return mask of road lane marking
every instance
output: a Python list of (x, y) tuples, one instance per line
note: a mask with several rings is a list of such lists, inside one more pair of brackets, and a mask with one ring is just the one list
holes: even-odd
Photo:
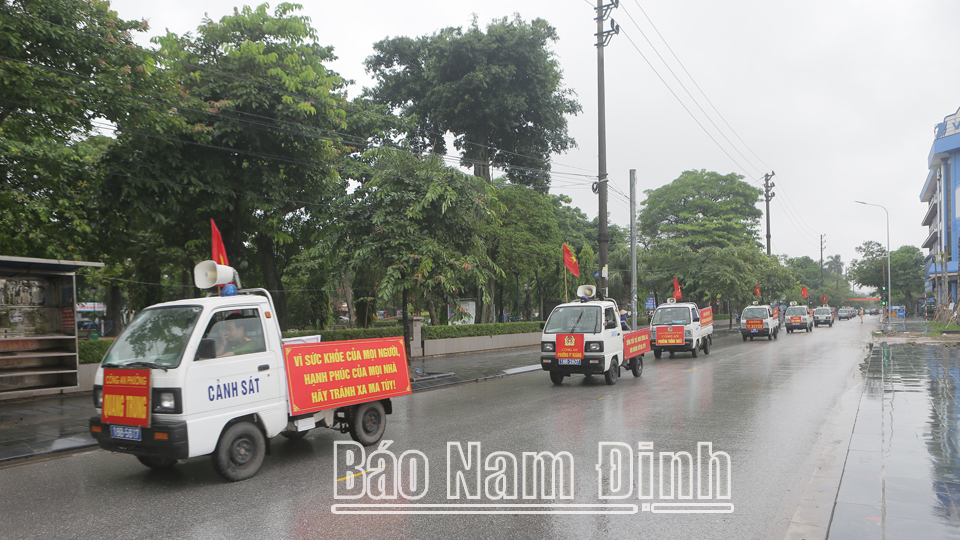
[(612, 394), (605, 396), (596, 399), (597, 401), (605, 399), (612, 396)]
[(699, 369), (701, 369), (699, 368), (703, 366), (697, 366), (699, 367), (695, 367), (687, 370), (689, 373), (689, 371), (693, 371)]

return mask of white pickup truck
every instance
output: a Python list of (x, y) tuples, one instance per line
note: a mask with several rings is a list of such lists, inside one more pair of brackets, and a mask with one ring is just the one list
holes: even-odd
[(542, 326), (541, 349), (541, 365), (543, 370), (549, 372), (552, 383), (561, 385), (564, 378), (574, 374), (582, 374), (588, 377), (597, 374), (604, 374), (606, 383), (612, 385), (618, 381), (621, 367), (629, 368), (635, 377), (641, 376), (643, 368), (643, 353), (649, 350), (649, 334), (647, 330), (631, 332), (622, 330), (617, 303), (612, 299), (592, 299), (597, 289), (591, 285), (583, 285), (578, 288), (578, 301), (561, 304), (556, 307)]
[(713, 315), (712, 308), (708, 307), (701, 310), (695, 303), (680, 303), (670, 297), (667, 302), (658, 306), (652, 316), (650, 322), (650, 333), (651, 345), (655, 358), (661, 358), (663, 351), (667, 351), (672, 359), (676, 352), (682, 352), (689, 351), (695, 358), (701, 350), (708, 355), (712, 344), (713, 324)]
[[(334, 428), (369, 446), (380, 441), (386, 426), (386, 414), (392, 413), (391, 397), (411, 393), (402, 338), (319, 343), (319, 336), (283, 341), (270, 294), (262, 289), (239, 290), (228, 284), (220, 295), (162, 303), (142, 310), (120, 335), (104, 357), (95, 377), (94, 400), (98, 415), (89, 419), (91, 434), (103, 449), (135, 455), (146, 467), (169, 468), (182, 459), (211, 454), (215, 470), (231, 482), (253, 477), (269, 452), (269, 439), (278, 435), (297, 439), (314, 427)], [(194, 277), (201, 290), (230, 282), (223, 275), (235, 276), (233, 269), (207, 261), (198, 266)]]

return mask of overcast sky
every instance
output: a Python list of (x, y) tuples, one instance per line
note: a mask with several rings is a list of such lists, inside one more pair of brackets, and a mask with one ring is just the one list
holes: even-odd
[[(820, 258), (820, 234), (826, 234), (824, 256), (840, 254), (846, 263), (857, 256), (854, 249), (868, 239), (886, 243), (884, 210), (853, 203), (857, 199), (886, 206), (890, 213), (890, 244), (894, 250), (905, 244), (920, 246), (928, 233), (919, 225), (927, 207), (919, 202), (935, 125), (960, 108), (960, 81), (955, 42), (960, 5), (957, 0), (809, 0), (801, 3), (765, 0), (623, 0), (612, 16), (622, 29), (605, 50), (607, 160), (611, 183), (609, 207), (613, 223), (629, 227), (629, 168), (638, 170), (638, 207), (645, 189), (659, 188), (690, 168), (739, 173), (759, 187), (764, 172), (776, 171), (771, 223), (773, 253)], [(493, 19), (518, 14), (526, 21), (543, 17), (558, 30), (560, 40), (554, 47), (564, 73), (564, 84), (575, 91), (584, 111), (568, 123), (579, 148), (554, 158), (553, 192), (568, 194), (589, 217), (596, 217), (599, 203), (589, 187), (597, 173), (597, 73), (594, 10), (589, 0), (529, 0), (468, 2), (451, 0), (324, 2), (306, 0), (303, 13), (311, 18), (321, 44), (333, 46), (339, 59), (329, 67), (354, 82), (351, 98), (373, 83), (362, 67), (375, 42), (387, 37), (428, 35), (449, 26), (468, 26), (475, 12), (482, 27)], [(151, 37), (167, 29), (178, 34), (194, 31), (205, 14), (216, 20), (243, 4), (229, 0), (116, 0), (111, 3), (123, 19), (148, 19)]]

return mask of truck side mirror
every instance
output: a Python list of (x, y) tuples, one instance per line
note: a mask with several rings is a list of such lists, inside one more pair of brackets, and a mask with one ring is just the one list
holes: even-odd
[(545, 322), (540, 322), (539, 326), (541, 331), (545, 328)]
[(215, 340), (210, 338), (202, 339), (201, 340), (196, 353), (195, 360), (211, 359), (216, 357), (216, 347)]
[(605, 328), (608, 329), (613, 329), (618, 328), (619, 324), (615, 321), (610, 321), (606, 323)]

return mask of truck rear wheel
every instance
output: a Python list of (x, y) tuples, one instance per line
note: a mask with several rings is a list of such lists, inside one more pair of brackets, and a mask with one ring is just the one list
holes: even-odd
[(212, 456), (213, 465), (216, 471), (227, 480), (234, 481), (244, 480), (253, 476), (257, 473), (263, 461), (266, 448), (265, 437), (258, 427), (249, 422), (240, 422), (230, 426), (222, 435)]
[(640, 377), (642, 373), (643, 369), (643, 361), (642, 356), (638, 356), (630, 359), (630, 367), (632, 374), (636, 377)]
[(557, 371), (550, 371), (550, 378), (554, 385), (561, 385), (565, 376), (561, 372)]
[(157, 470), (170, 469), (179, 461), (176, 459), (168, 459), (149, 456), (136, 456), (140, 463), (152, 469)]
[(619, 376), (619, 362), (613, 360), (609, 369), (605, 373), (605, 382), (609, 385), (615, 385)]
[(660, 349), (654, 349), (653, 352), (656, 359), (660, 359), (662, 355), (662, 350)]
[(350, 435), (353, 440), (365, 446), (371, 446), (377, 444), (383, 436), (386, 425), (386, 417), (383, 405), (378, 401), (359, 404), (356, 408), (350, 426)]

